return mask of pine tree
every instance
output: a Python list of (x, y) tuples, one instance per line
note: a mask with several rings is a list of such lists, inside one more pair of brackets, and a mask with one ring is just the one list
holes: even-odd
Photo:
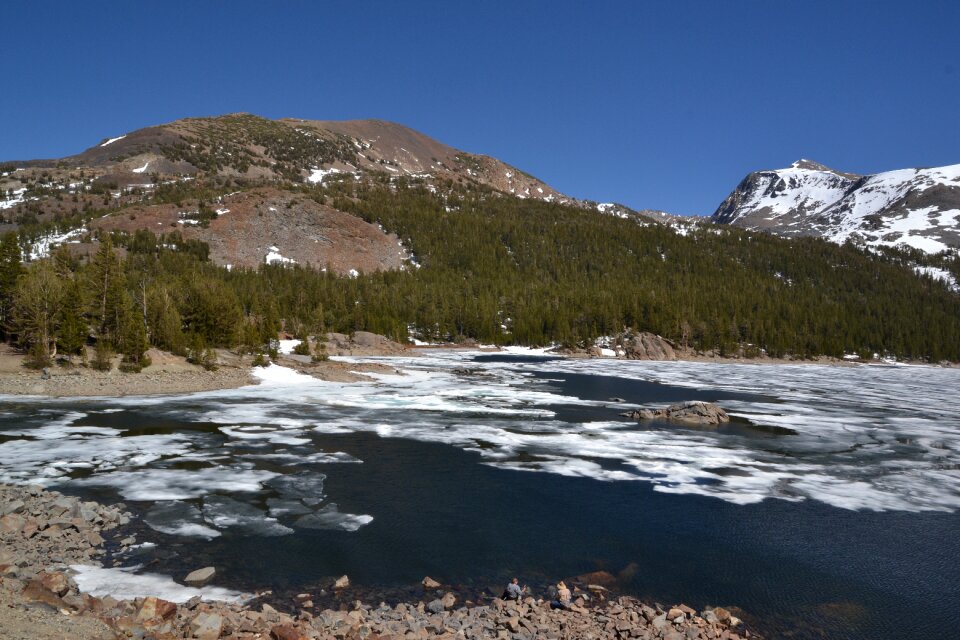
[(85, 345), (88, 335), (88, 326), (83, 314), (83, 304), (80, 286), (76, 280), (70, 280), (65, 283), (59, 316), (59, 330), (57, 338), (58, 347), (64, 353), (70, 356), (74, 355), (83, 354)]
[(18, 279), (13, 300), (13, 323), (22, 345), (28, 349), (31, 356), (30, 365), (38, 368), (49, 366), (56, 353), (56, 341), (57, 323), (63, 290), (61, 282), (48, 262), (41, 262), (26, 272)]
[(146, 353), (149, 348), (145, 323), (141, 310), (130, 296), (126, 296), (123, 310), (122, 331), (120, 337), (121, 352), (123, 359), (120, 369), (126, 372), (138, 372), (150, 364), (150, 360)]
[(0, 335), (5, 339), (9, 338), (9, 326), (12, 319), (11, 314), (14, 293), (18, 277), (23, 273), (21, 252), (17, 232), (5, 233), (0, 240)]
[(88, 288), (90, 303), (90, 314), (96, 331), (98, 343), (107, 342), (116, 345), (122, 325), (123, 303), (123, 276), (121, 264), (113, 248), (111, 240), (107, 237), (100, 245), (89, 266), (88, 273)]

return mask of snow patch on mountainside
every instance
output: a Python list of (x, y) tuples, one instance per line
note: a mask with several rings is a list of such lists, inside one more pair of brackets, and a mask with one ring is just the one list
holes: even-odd
[(766, 231), (789, 237), (817, 235), (838, 243), (852, 241), (870, 246), (894, 246), (903, 244), (932, 254), (960, 246), (960, 164), (927, 169), (902, 169), (864, 177), (841, 173), (810, 161), (802, 160), (785, 169), (756, 172), (747, 177), (713, 214), (712, 221)]
[(126, 134), (113, 138), (108, 139), (99, 145), (100, 147), (104, 147), (108, 145), (118, 141), (125, 138)]

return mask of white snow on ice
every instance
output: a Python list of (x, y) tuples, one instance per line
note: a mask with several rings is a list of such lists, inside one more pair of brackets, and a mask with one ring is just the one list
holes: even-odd
[(96, 597), (110, 596), (120, 599), (132, 599), (142, 597), (153, 596), (176, 603), (181, 604), (198, 595), (202, 600), (241, 603), (251, 599), (253, 595), (219, 587), (211, 586), (196, 588), (178, 584), (171, 577), (159, 574), (149, 573), (136, 574), (140, 567), (118, 568), (108, 568), (85, 565), (71, 565), (75, 580), (80, 590)]

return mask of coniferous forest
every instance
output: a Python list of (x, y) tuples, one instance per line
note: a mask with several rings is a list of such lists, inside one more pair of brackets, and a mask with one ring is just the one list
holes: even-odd
[[(375, 223), (398, 235), (415, 258), (403, 270), (344, 277), (310, 266), (263, 265), (256, 269), (225, 269), (209, 262), (205, 245), (169, 234), (159, 238), (148, 231), (100, 237), (97, 252), (83, 261), (61, 246), (44, 260), (23, 263), (23, 237), (8, 233), (0, 246), (0, 321), (6, 338), (26, 350), (36, 364), (48, 363), (52, 354), (79, 354), (85, 344), (96, 345), (99, 359), (122, 353), (127, 371), (141, 368), (150, 345), (201, 360), (216, 346), (255, 354), (282, 330), (303, 337), (327, 331), (372, 331), (405, 342), (411, 334), (432, 341), (472, 339), (486, 344), (583, 344), (627, 329), (649, 331), (700, 351), (801, 357), (881, 354), (929, 361), (960, 360), (960, 297), (939, 281), (914, 273), (916, 256), (893, 250), (878, 254), (813, 238), (790, 240), (707, 224), (676, 228), (640, 219), (616, 217), (572, 206), (508, 197), (485, 187), (450, 183), (439, 194), (414, 180), (375, 181), (335, 180), (322, 187), (294, 187), (300, 194)], [(957, 273), (957, 258), (941, 257), (941, 265)], [(159, 189), (155, 198), (170, 197)]]

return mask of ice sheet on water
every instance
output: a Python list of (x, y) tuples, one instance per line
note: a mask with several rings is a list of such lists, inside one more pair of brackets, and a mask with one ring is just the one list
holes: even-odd
[(248, 535), (265, 536), (279, 536), (291, 534), (293, 530), (277, 522), (275, 518), (269, 516), (262, 510), (250, 504), (239, 501), (227, 496), (219, 495), (210, 495), (204, 498), (202, 513), (205, 521), (220, 529), (235, 529)]
[(212, 492), (257, 492), (263, 488), (263, 483), (277, 475), (276, 473), (264, 470), (236, 467), (213, 467), (193, 470), (181, 469), (144, 469), (132, 471), (119, 471), (97, 475), (72, 481), (83, 486), (103, 486), (114, 487), (125, 499), (140, 501), (156, 501), (183, 500), (200, 497)]
[(267, 503), (270, 515), (276, 517), (302, 515), (308, 514), (314, 512), (311, 508), (305, 505), (302, 501), (296, 500), (287, 500), (272, 498), (268, 498)]
[[(342, 359), (357, 362), (385, 362), (406, 375), (376, 375), (374, 382), (330, 383), (275, 366), (261, 369), (263, 385), (157, 402), (144, 400), (152, 411), (183, 421), (222, 424), (217, 435), (196, 432), (128, 437), (109, 429), (80, 427), (84, 412), (49, 408), (24, 419), (29, 426), (10, 425), (21, 438), (0, 443), (0, 478), (21, 481), (63, 482), (74, 469), (87, 468), (92, 475), (78, 483), (114, 487), (128, 500), (192, 500), (214, 493), (255, 492), (268, 501), (269, 515), (256, 503), (260, 519), (304, 515), (304, 525), (330, 525), (346, 515), (315, 509), (325, 501), (324, 475), (307, 470), (287, 476), (275, 472), (302, 465), (357, 461), (347, 454), (322, 451), (317, 442), (332, 434), (360, 432), (446, 444), (477, 453), (485, 463), (505, 468), (615, 481), (642, 481), (665, 493), (703, 494), (742, 505), (767, 499), (817, 500), (846, 509), (954, 511), (960, 508), (960, 435), (953, 418), (960, 410), (960, 370), (933, 367), (769, 365), (555, 359), (477, 360), (468, 352), (439, 351), (414, 357)], [(722, 402), (733, 417), (750, 419), (759, 435), (733, 430), (715, 432), (622, 420), (616, 415), (624, 406), (575, 398), (543, 379), (569, 374), (600, 375), (690, 388), (692, 400), (701, 388), (763, 395)], [(610, 418), (573, 420), (557, 407), (564, 407)], [(215, 528), (195, 514), (181, 518), (181, 526)], [(168, 468), (175, 461), (202, 462), (206, 467), (191, 471)], [(137, 400), (103, 401), (108, 406), (144, 406)]]
[(49, 429), (41, 428), (41, 438), (33, 440), (26, 439), (10, 440), (0, 444), (0, 480), (10, 482), (33, 482), (48, 484), (65, 481), (73, 468), (92, 469), (98, 473), (109, 472), (123, 466), (148, 464), (166, 455), (180, 455), (189, 452), (189, 437), (181, 434), (120, 437), (100, 431), (93, 434), (63, 426)]
[(360, 463), (363, 461), (343, 452), (333, 452), (329, 453), (321, 451), (304, 455), (283, 450), (270, 453), (254, 454), (241, 454), (240, 457), (247, 460), (262, 460), (276, 462), (286, 466), (296, 466), (306, 464)]
[(155, 503), (144, 516), (144, 522), (151, 528), (162, 533), (172, 535), (210, 539), (221, 536), (220, 532), (204, 524), (203, 516), (199, 508), (192, 504), (179, 501), (169, 501)]
[(355, 531), (373, 521), (373, 517), (369, 515), (358, 515), (341, 513), (336, 503), (331, 503), (311, 514), (305, 515), (297, 519), (294, 523), (294, 527), (304, 529), (336, 530)]
[[(597, 362), (564, 359), (510, 362), (470, 361), (468, 366), (480, 371), (466, 379), (452, 373), (472, 358), (472, 354), (440, 352), (415, 358), (366, 359), (403, 367), (406, 377), (378, 376), (376, 384), (322, 385), (309, 392), (309, 403), (328, 403), (342, 412), (317, 429), (372, 431), (384, 437), (402, 437), (444, 443), (476, 451), (490, 464), (524, 470), (583, 476), (609, 481), (638, 480), (652, 483), (657, 491), (702, 494), (742, 504), (773, 498), (788, 500), (816, 499), (846, 509), (954, 510), (960, 508), (960, 473), (953, 470), (960, 461), (960, 435), (947, 419), (960, 409), (960, 401), (942, 396), (945, 388), (960, 388), (960, 371), (930, 367), (912, 368), (910, 376), (895, 368), (614, 361)], [(552, 404), (598, 405), (537, 388), (540, 381), (529, 377), (532, 371), (611, 376), (688, 387), (759, 393), (776, 400), (725, 400), (727, 410), (759, 426), (790, 429), (797, 435), (755, 438), (733, 433), (713, 433), (680, 428), (640, 428), (634, 423), (617, 421), (573, 424), (552, 418)], [(905, 437), (917, 444), (907, 451), (897, 443)]]
[(298, 500), (308, 505), (318, 505), (324, 500), (324, 482), (326, 478), (324, 474), (307, 471), (294, 474), (279, 475), (269, 480), (266, 484), (284, 499)]
[(245, 425), (238, 426), (221, 427), (220, 431), (229, 436), (240, 439), (265, 440), (275, 444), (296, 445), (306, 444), (310, 442), (310, 438), (296, 437), (303, 432), (295, 429), (287, 430), (273, 426)]
[(251, 599), (252, 595), (219, 587), (211, 586), (197, 588), (180, 585), (168, 576), (150, 573), (136, 574), (140, 567), (120, 568), (108, 568), (83, 565), (71, 565), (75, 580), (80, 590), (97, 597), (111, 596), (120, 599), (131, 599), (141, 597), (153, 596), (176, 603), (183, 603), (192, 598), (197, 596), (206, 601), (244, 602)]

